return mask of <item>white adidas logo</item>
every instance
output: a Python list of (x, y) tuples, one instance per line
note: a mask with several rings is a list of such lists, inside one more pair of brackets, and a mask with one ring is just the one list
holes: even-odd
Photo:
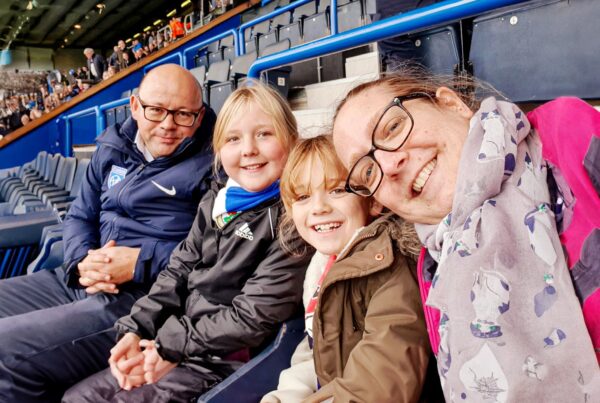
[(253, 234), (248, 225), (248, 223), (245, 223), (235, 231), (235, 235), (247, 239), (251, 241), (254, 239)]

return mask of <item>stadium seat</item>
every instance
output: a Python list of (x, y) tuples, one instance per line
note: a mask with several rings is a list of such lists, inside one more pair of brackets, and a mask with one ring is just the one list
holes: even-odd
[(428, 69), (435, 74), (440, 74), (451, 75), (457, 70), (460, 63), (460, 37), (454, 26), (446, 26), (409, 36), (415, 46), (414, 51), (417, 58), (416, 60)]
[(253, 26), (252, 31), (254, 37), (258, 36), (261, 34), (266, 34), (270, 32), (270, 20), (266, 20)]
[(233, 374), (197, 399), (201, 403), (258, 402), (268, 392), (276, 389), (280, 372), (289, 367), (292, 354), (304, 336), (304, 318), (298, 318), (287, 321), (283, 324), (274, 341), (258, 355), (245, 364)]
[(338, 32), (344, 32), (358, 27), (363, 25), (363, 18), (362, 3), (359, 1), (355, 1), (340, 5), (338, 4), (337, 22), (338, 24)]
[(114, 125), (116, 122), (116, 116), (115, 109), (113, 108), (105, 111), (106, 123), (107, 127), (110, 126)]
[(316, 2), (317, 1), (312, 1), (296, 8), (293, 11), (293, 21), (298, 21), (302, 20), (302, 19), (313, 15), (317, 13)]
[(44, 269), (52, 269), (61, 265), (63, 260), (62, 241), (62, 224), (58, 224), (45, 227), (42, 232), (39, 247), (39, 252), (37, 256), (27, 267), (27, 275)]
[(304, 19), (302, 24), (303, 28), (303, 41), (306, 43), (314, 41), (330, 34), (328, 23), (327, 13), (323, 12), (311, 16)]
[(115, 117), (116, 123), (121, 124), (127, 119), (127, 114), (126, 109), (124, 106), (120, 106), (120, 107), (115, 108)]
[(206, 67), (204, 66), (201, 66), (190, 69), (190, 73), (194, 76), (200, 85), (203, 86), (205, 82), (206, 72)]
[(272, 19), (271, 26), (271, 31), (273, 31), (283, 26), (289, 25), (291, 21), (291, 12), (286, 12), (284, 13), (276, 16)]
[(23, 274), (26, 267), (37, 253), (39, 241), (44, 227), (58, 223), (58, 218), (54, 212), (50, 211), (42, 211), (40, 212), (35, 212), (24, 215), (16, 215), (4, 217), (0, 221), (0, 278), (5, 278), (12, 277)]
[(470, 59), (475, 77), (487, 81), (513, 101), (538, 101), (547, 100), (564, 95), (572, 95), (584, 98), (600, 98), (600, 91), (598, 69), (600, 62), (600, 43), (597, 39), (600, 35), (600, 8), (597, 0), (559, 1), (547, 1), (533, 1), (502, 9), (477, 18), (473, 22), (473, 33), (470, 54)]
[(262, 52), (261, 50), (277, 42), (276, 34), (275, 32), (271, 32), (271, 33), (259, 35), (257, 39), (257, 45), (258, 53), (261, 54)]
[(230, 68), (231, 62), (228, 60), (224, 60), (210, 65), (207, 74), (205, 86), (208, 102), (217, 115), (219, 111), (228, 95), (228, 93), (222, 86), (214, 86), (218, 83), (228, 82), (230, 75)]
[[(277, 69), (267, 70), (264, 74), (268, 82), (280, 92), (283, 97), (287, 98), (289, 90), (289, 79), (291, 68), (289, 67), (282, 67)], [(285, 39), (275, 43), (265, 48), (260, 55), (261, 57), (271, 55), (286, 50), (290, 48), (290, 43), (289, 39)]]
[(286, 39), (290, 40), (291, 47), (297, 46), (302, 43), (301, 34), (301, 22), (296, 22), (279, 28), (279, 41)]
[(76, 171), (71, 185), (68, 189), (68, 194), (60, 193), (62, 194), (49, 195), (42, 198), (43, 202), (52, 207), (60, 218), (63, 218), (66, 214), (73, 200), (77, 197), (87, 170), (90, 160), (88, 159), (78, 160)]

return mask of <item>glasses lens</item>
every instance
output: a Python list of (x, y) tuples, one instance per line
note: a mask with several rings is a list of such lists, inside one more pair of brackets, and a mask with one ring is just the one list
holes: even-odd
[(159, 122), (165, 119), (167, 115), (168, 111), (165, 109), (160, 107), (150, 106), (146, 106), (144, 109), (144, 114), (146, 118), (147, 119), (151, 121), (158, 122)]
[(366, 156), (362, 158), (355, 164), (350, 173), (348, 183), (352, 191), (357, 194), (364, 196), (371, 196), (377, 189), (382, 177), (381, 169), (374, 159), (369, 156)]
[(179, 111), (174, 114), (174, 120), (177, 125), (184, 126), (188, 126), (188, 127), (193, 125), (195, 118), (195, 114), (190, 112), (180, 111)]
[(413, 122), (411, 117), (402, 107), (395, 105), (388, 109), (381, 118), (374, 131), (373, 138), (373, 142), (376, 147), (385, 150), (393, 151), (399, 148), (406, 140), (412, 130)]

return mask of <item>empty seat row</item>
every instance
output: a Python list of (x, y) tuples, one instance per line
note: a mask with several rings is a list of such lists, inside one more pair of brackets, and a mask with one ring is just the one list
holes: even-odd
[[(226, 59), (212, 64), (207, 69), (204, 65), (191, 69), (190, 71), (201, 85), (203, 89), (203, 98), (205, 102), (209, 104), (216, 114), (219, 112), (226, 99), (233, 90), (239, 86), (241, 82), (245, 79), (252, 64), (257, 59), (257, 53), (254, 51), (245, 54), (236, 58), (232, 62)], [(267, 72), (266, 77), (271, 84), (278, 88), (282, 95), (287, 96), (288, 84), (290, 71), (289, 67), (276, 70)], [(290, 43), (288, 39), (273, 44), (263, 49), (260, 56), (264, 56), (282, 51), (290, 48)]]
[(42, 150), (35, 161), (27, 167), (7, 177), (0, 179), (0, 192), (3, 201), (0, 205), (0, 216), (7, 216), (41, 210), (55, 210), (59, 216), (64, 216), (72, 200), (76, 197), (82, 182), (89, 160), (82, 160), (78, 161), (74, 158), (70, 157), (65, 158), (58, 154), (52, 155)]

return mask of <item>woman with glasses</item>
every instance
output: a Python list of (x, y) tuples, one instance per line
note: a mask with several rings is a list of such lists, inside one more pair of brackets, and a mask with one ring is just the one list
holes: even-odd
[[(472, 82), (460, 81), (461, 92), (454, 89), (456, 83), (412, 68), (357, 86), (338, 107), (334, 120), (333, 135), (336, 151), (349, 171), (345, 190), (367, 197), (373, 195), (377, 201), (415, 225), (426, 252), (421, 254), (418, 271), (432, 346), (438, 357), (438, 370), (447, 401), (598, 401), (600, 387), (600, 372), (592, 344), (562, 250), (555, 218), (564, 225), (573, 206), (571, 192), (556, 169), (551, 174), (544, 157), (538, 132), (515, 104), (491, 98), (479, 102), (471, 95), (482, 91)], [(550, 103), (548, 109), (533, 112), (532, 118), (566, 116), (571, 110), (599, 122), (598, 113), (581, 101), (570, 99)], [(582, 125), (581, 130), (590, 138), (590, 126)], [(594, 204), (600, 207), (597, 193)]]

